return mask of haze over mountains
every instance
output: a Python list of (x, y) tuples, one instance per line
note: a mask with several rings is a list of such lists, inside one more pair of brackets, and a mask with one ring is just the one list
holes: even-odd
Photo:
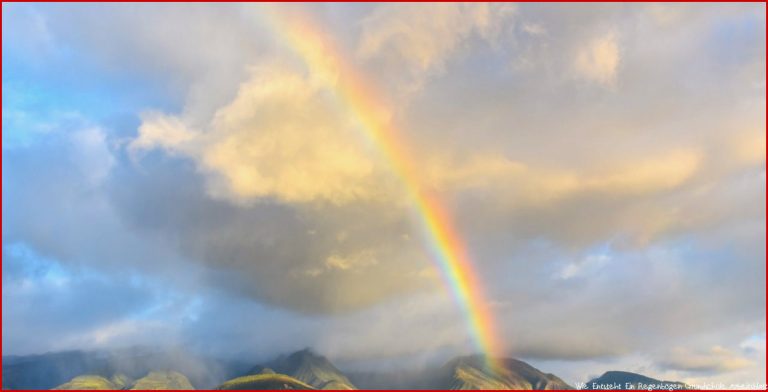
[[(509, 358), (502, 360), (503, 368), (496, 372), (489, 371), (482, 356), (477, 355), (456, 357), (441, 366), (411, 371), (380, 373), (375, 372), (346, 374), (325, 357), (307, 349), (295, 352), (257, 365), (249, 366), (245, 362), (195, 358), (176, 352), (165, 353), (141, 348), (111, 352), (69, 352), (20, 357), (3, 357), (3, 389), (124, 389), (147, 390), (178, 389), (316, 389), (346, 390), (359, 389), (450, 389), (461, 390), (494, 389), (527, 390), (575, 389), (555, 375), (541, 371), (522, 361)], [(661, 381), (633, 373), (610, 371), (586, 384), (586, 389), (597, 388), (601, 385), (641, 386), (647, 389), (649, 385), (665, 385), (683, 389), (687, 387), (683, 383)]]

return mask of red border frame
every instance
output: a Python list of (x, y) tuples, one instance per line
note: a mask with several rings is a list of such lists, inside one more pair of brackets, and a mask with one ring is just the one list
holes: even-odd
[[(181, 0), (159, 1), (146, 0), (130, 1), (118, 0), (120, 1), (108, 1), (108, 3), (128, 3), (135, 2), (146, 3), (161, 2), (176, 3), (202, 3), (211, 1), (199, 0), (193, 0), (185, 1)], [(44, 1), (28, 0), (2, 0), (0, 3), (35, 3)], [(301, 0), (281, 0), (277, 2), (292, 3), (303, 3), (324, 2), (319, 0), (299, 1)], [(680, 0), (681, 3), (709, 3), (720, 2), (716, 0), (705, 0), (701, 1), (691, 0)], [(418, 0), (407, 0), (403, 1), (393, 1), (397, 3), (416, 2), (456, 2), (449, 0), (423, 1)], [(0, 368), (2, 365), (2, 330), (0, 327)], [(375, 1), (338, 1), (335, 3), (366, 3)], [(0, 170), (2, 167), (2, 139), (0, 139)], [(77, 2), (87, 3), (91, 2), (96, 3), (104, 3), (97, 0), (83, 0)], [(617, 3), (621, 1), (598, 0), (597, 3)], [(766, 4), (766, 1), (748, 0), (743, 3), (761, 3)], [(70, 2), (74, 3), (76, 1), (60, 0), (53, 0), (49, 2), (65, 3)], [(626, 2), (639, 3), (650, 3), (650, 1), (643, 1), (631, 0)], [(2, 75), (2, 53), (0, 50), (0, 75)], [(2, 256), (0, 256), (0, 279), (2, 279)], [(5, 390), (2, 386), (2, 371), (0, 371), (0, 390)], [(442, 390), (409, 390), (411, 391), (434, 392)], [(0, 7), (0, 27), (2, 27), (2, 11), (3, 7)], [(560, 2), (567, 2), (576, 3), (582, 1), (574, 0), (564, 0)], [(523, 0), (517, 2), (530, 3), (534, 3), (538, 1)], [(0, 301), (0, 322), (2, 319), (2, 301)], [(0, 199), (0, 218), (2, 215), (2, 199)], [(268, 1), (245, 1), (248, 2), (260, 3)], [(2, 40), (2, 30), (0, 30), (0, 47)], [(538, 2), (557, 2), (552, 0), (546, 0)], [(2, 94), (0, 94), (0, 108), (2, 105)], [(768, 141), (765, 146), (767, 154), (768, 152)], [(768, 196), (766, 199), (766, 207), (768, 210)], [(766, 291), (766, 299), (768, 302), (768, 288)], [(381, 390), (384, 391), (403, 391), (401, 390)], [(0, 136), (2, 133), (2, 127), (0, 124)], [(503, 2), (496, 0), (491, 0), (491, 2)], [(0, 191), (2, 191), (2, 184), (0, 181)], [(0, 225), (0, 236), (2, 233), (2, 228)], [(766, 103), (766, 109), (768, 112), (768, 103)], [(766, 278), (768, 281), (768, 272), (766, 272)], [(768, 372), (768, 363), (765, 368)], [(29, 390), (32, 391), (45, 391), (43, 390)], [(200, 390), (203, 391), (216, 391), (214, 390)], [(2, 280), (0, 280), (0, 287), (2, 284)], [(768, 65), (765, 70), (768, 72)], [(768, 49), (768, 43), (765, 48)], [(469, 0), (474, 2), (477, 0)], [(768, 218), (767, 214), (764, 218)], [(766, 14), (768, 17), (768, 10)], [(766, 131), (768, 134), (768, 127)], [(768, 305), (766, 309), (768, 312)]]

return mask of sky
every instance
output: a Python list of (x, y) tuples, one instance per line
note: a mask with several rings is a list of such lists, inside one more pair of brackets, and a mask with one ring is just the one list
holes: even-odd
[[(465, 315), (442, 277), (401, 178), (376, 142), (366, 137), (354, 108), (339, 97), (339, 87), (354, 74), (371, 88), (376, 114), (395, 129), (410, 155), (420, 183), (439, 197), (465, 247), (499, 337), (496, 349), (575, 383), (610, 370), (636, 371), (657, 378), (690, 382), (766, 382), (765, 189), (765, 4), (291, 4), (2, 4), (2, 332), (3, 356), (73, 349), (108, 349), (134, 345), (179, 346), (218, 356), (264, 358), (310, 346), (342, 367), (365, 369), (428, 365), (477, 350)], [(326, 44), (315, 62), (306, 59), (280, 26), (299, 20), (311, 21)]]

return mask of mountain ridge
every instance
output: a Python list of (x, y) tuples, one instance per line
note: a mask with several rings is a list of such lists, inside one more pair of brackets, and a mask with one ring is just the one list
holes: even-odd
[(287, 375), (318, 389), (323, 389), (346, 390), (357, 389), (348, 378), (325, 357), (317, 354), (308, 348), (287, 355), (281, 356), (271, 361), (253, 368), (250, 373), (259, 373), (266, 369), (270, 369), (277, 373)]
[(69, 381), (54, 388), (56, 390), (124, 390), (128, 389), (133, 390), (190, 390), (194, 389), (186, 376), (178, 372), (172, 371), (152, 371), (137, 380), (133, 380), (123, 374), (118, 374), (112, 375), (108, 380), (106, 377), (98, 375), (82, 375), (75, 377)]
[[(495, 360), (503, 365), (501, 371), (490, 371), (483, 355), (469, 355), (454, 357), (442, 365), (420, 369), (408, 369), (398, 372), (345, 373), (334, 365), (329, 359), (309, 349), (297, 351), (254, 366), (242, 361), (229, 361), (204, 359), (194, 362), (203, 368), (196, 368), (182, 362), (192, 360), (179, 354), (161, 354), (157, 350), (133, 349), (113, 352), (79, 352), (75, 351), (25, 356), (3, 357), (3, 389), (14, 389), (129, 389), (138, 386), (145, 389), (157, 389), (167, 384), (173, 389), (211, 388), (228, 389), (348, 389), (470, 389), (574, 389), (570, 385), (552, 373), (546, 373), (521, 360), (509, 358)], [(677, 389), (689, 389), (688, 385), (673, 381), (662, 381), (634, 373), (618, 371), (609, 371), (587, 383), (585, 390), (605, 384), (624, 385), (629, 382), (633, 387), (643, 385), (663, 385)], [(193, 374), (201, 369), (211, 374)]]
[(497, 361), (504, 367), (495, 371), (489, 369), (485, 358), (480, 355), (472, 355), (455, 358), (442, 367), (450, 374), (451, 379), (449, 384), (439, 386), (446, 389), (469, 389), (473, 390), (516, 389), (538, 390), (549, 389), (567, 390), (574, 388), (556, 376), (550, 373), (545, 373), (522, 361), (511, 358), (504, 358)]
[(584, 389), (588, 390), (603, 389), (629, 389), (652, 390), (674, 390), (676, 389), (683, 390), (694, 389), (684, 383), (676, 381), (667, 381), (655, 379), (641, 374), (624, 371), (607, 371), (602, 375), (587, 382)]

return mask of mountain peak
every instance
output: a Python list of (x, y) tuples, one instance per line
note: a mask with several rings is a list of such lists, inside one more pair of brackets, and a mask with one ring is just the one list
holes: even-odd
[(287, 375), (312, 386), (321, 389), (356, 389), (350, 380), (325, 357), (317, 354), (309, 348), (294, 352), (287, 356), (282, 356), (273, 361), (258, 367), (258, 371), (268, 368), (273, 369), (277, 373)]
[(505, 358), (497, 360), (503, 367), (494, 371), (489, 368), (485, 357), (481, 355), (470, 355), (458, 357), (448, 362), (443, 368), (447, 375), (448, 379), (444, 380), (440, 388), (460, 389), (574, 389), (565, 382), (552, 374), (544, 373), (524, 362), (513, 358)]

